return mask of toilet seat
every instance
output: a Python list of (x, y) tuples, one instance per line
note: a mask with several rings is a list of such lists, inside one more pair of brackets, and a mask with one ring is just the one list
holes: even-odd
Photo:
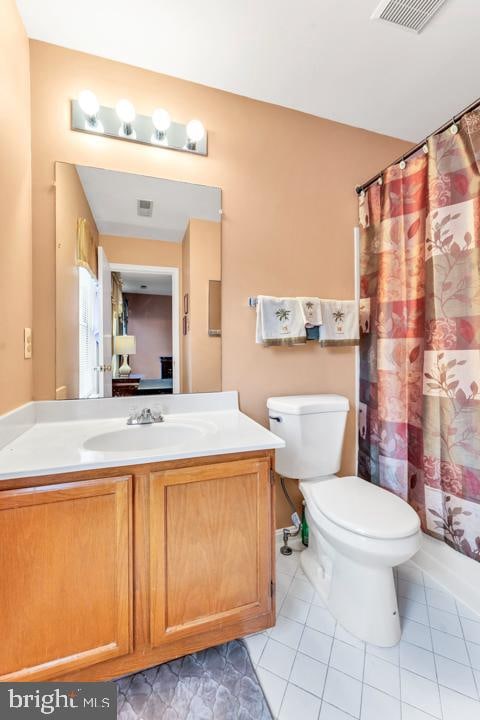
[(355, 476), (341, 477), (335, 476), (327, 479), (322, 478), (302, 482), (301, 487), (313, 518), (320, 524), (322, 515), (336, 525), (355, 534), (374, 539), (389, 540), (405, 538), (417, 534), (420, 526), (418, 515), (405, 501), (387, 490)]

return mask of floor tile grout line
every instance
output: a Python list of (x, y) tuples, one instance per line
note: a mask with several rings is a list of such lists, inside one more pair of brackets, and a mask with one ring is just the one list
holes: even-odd
[(479, 711), (480, 709), (480, 702), (478, 697), (476, 698), (450, 686), (446, 685), (442, 683), (438, 683), (438, 688), (443, 688), (450, 691), (476, 702), (479, 704)]
[[(293, 575), (283, 573), (289, 577), (289, 582), (283, 597), (279, 610), (278, 617), (282, 617), (286, 620), (302, 626), (302, 631), (297, 646), (293, 648), (282, 641), (271, 638), (277, 642), (294, 651), (294, 656), (292, 665), (290, 669), (288, 679), (282, 678), (272, 671), (265, 668), (268, 672), (285, 682), (286, 682), (285, 689), (281, 699), (280, 712), (285, 700), (285, 694), (290, 684), (320, 701), (319, 716), (321, 713), (323, 704), (328, 704), (324, 697), (325, 689), (330, 670), (336, 669), (331, 664), (333, 649), (336, 639), (339, 642), (351, 647), (358, 647), (346, 641), (338, 639), (336, 636), (337, 631), (340, 626), (336, 621), (332, 635), (307, 624), (308, 618), (312, 608), (315, 595), (313, 593), (311, 601), (309, 601), (290, 593), (294, 581), (298, 579), (309, 583), (308, 578), (298, 574), (299, 564), (295, 561), (297, 567)], [(408, 640), (403, 640), (406, 644), (431, 653), (433, 657), (435, 672), (435, 680), (419, 674), (407, 668), (403, 668), (400, 663), (394, 663), (389, 658), (385, 658), (368, 651), (366, 642), (363, 645), (363, 667), (361, 685), (361, 691), (360, 714), (363, 707), (363, 698), (365, 686), (371, 687), (365, 680), (365, 668), (368, 655), (372, 655), (394, 667), (396, 666), (399, 676), (402, 669), (417, 677), (434, 683), (438, 689), (445, 688), (474, 702), (479, 702), (479, 700), (452, 687), (441, 684), (438, 679), (437, 658), (443, 658), (451, 662), (455, 662), (460, 666), (464, 668), (469, 668), (474, 677), (474, 687), (480, 696), (480, 690), (471, 659), (470, 649), (467, 645), (463, 623), (463, 619), (475, 622), (477, 621), (471, 618), (465, 618), (460, 613), (458, 606), (458, 599), (450, 592), (446, 590), (439, 590), (435, 587), (430, 587), (424, 583), (423, 585), (426, 603), (421, 602), (398, 592), (398, 586), (397, 591), (398, 597), (410, 602), (422, 605), (426, 608), (426, 614), (428, 618), (428, 624), (409, 618), (401, 617), (429, 629), (428, 633), (430, 638), (431, 648), (426, 648)], [(324, 662), (304, 651), (299, 648), (307, 628), (312, 631), (320, 633), (322, 636), (330, 638), (331, 642), (328, 661), (326, 668), (325, 682), (320, 696), (305, 689), (291, 680), (293, 669), (299, 655), (304, 655), (315, 661), (325, 665)], [(436, 652), (433, 643), (433, 629), (440, 634), (456, 640), (461, 640), (466, 648), (469, 665), (457, 660), (446, 655), (441, 652)], [(431, 626), (430, 611), (432, 610), (447, 614), (455, 617), (459, 620), (462, 636), (455, 635), (442, 629)], [(282, 608), (286, 600), (288, 595), (308, 606), (307, 611), (307, 617), (305, 623), (282, 614)], [(442, 594), (452, 599), (455, 604), (456, 612), (442, 607), (437, 607), (427, 601), (428, 590)], [(417, 707), (404, 701), (400, 681), (400, 697), (396, 697), (390, 693), (384, 690), (380, 691), (400, 703), (400, 709), (403, 704), (413, 707)], [(398, 579), (421, 587), (423, 586), (408, 578), (399, 576)], [(347, 677), (358, 681), (358, 678), (342, 670), (337, 670)], [(439, 720), (443, 719), (443, 709), (440, 697), (440, 713), (441, 715)], [(265, 648), (264, 648), (259, 659), (259, 663), (263, 655)], [(419, 569), (423, 579), (426, 575)], [(266, 646), (271, 635), (267, 635)], [(343, 712), (347, 712), (341, 708), (337, 708)], [(324, 604), (319, 607), (325, 608)], [(333, 707), (338, 707), (331, 703)], [(345, 713), (351, 717), (349, 713)], [(425, 713), (432, 717), (429, 713)], [(380, 689), (372, 686), (375, 689)]]
[(465, 633), (463, 625), (460, 617), (460, 626), (463, 640), (465, 644), (467, 655), (469, 659), (471, 672), (473, 676), (474, 684), (476, 688), (478, 697), (477, 700), (480, 700), (480, 679), (478, 680), (473, 668), (472, 657), (468, 643)]
[[(306, 621), (303, 625), (303, 629), (298, 642), (293, 661), (292, 666), (291, 666), (285, 689), (280, 706), (279, 715), (280, 715), (288, 688), (290, 684), (296, 687), (300, 687), (294, 683), (290, 681), (297, 657), (298, 657), (299, 649), (306, 626)], [(298, 564), (297, 569), (290, 585), (290, 589), (293, 582), (296, 577), (297, 579)], [(307, 613), (307, 620), (311, 608), (313, 603), (309, 603), (309, 609)], [(320, 708), (318, 713), (317, 720), (320, 713), (322, 701), (320, 697)], [(317, 699), (319, 698), (312, 693), (308, 693)], [(302, 688), (298, 688), (305, 692), (309, 692)], [(323, 696), (323, 689), (322, 694)]]
[[(295, 654), (285, 687), (279, 706), (278, 717), (280, 716), (287, 691), (290, 683), (289, 681), (298, 652), (298, 645), (296, 650), (295, 649)], [(291, 587), (296, 576), (298, 568), (298, 563), (296, 563), (297, 567), (296, 566), (295, 572), (291, 579), (291, 581), (284, 599), (282, 603), (279, 614), (281, 614), (281, 610)], [(303, 634), (303, 629), (302, 634), (298, 644), (299, 646), (301, 638)], [(275, 625), (277, 622), (277, 616), (275, 619)]]
[[(358, 681), (358, 678), (354, 678), (346, 673), (334, 667), (330, 664), (334, 646), (335, 636), (333, 636), (332, 641), (331, 649), (330, 650), (326, 676), (325, 679), (324, 688), (322, 694), (322, 703), (326, 702), (341, 711), (345, 713), (356, 720), (359, 720), (361, 715), (361, 703), (360, 705), (359, 716), (353, 716), (342, 708), (330, 702), (327, 702), (324, 698), (324, 694), (327, 682), (330, 669), (334, 670), (345, 675), (350, 678)], [(337, 628), (338, 622), (336, 622), (335, 629)], [(362, 695), (363, 693), (363, 682), (362, 684)], [(366, 650), (366, 643), (365, 648)]]
[[(429, 713), (424, 710), (422, 712), (426, 715), (433, 720), (439, 720), (439, 718)], [(402, 705), (407, 705), (407, 706), (416, 710), (420, 709), (410, 703), (408, 703), (404, 701), (402, 701)], [(403, 718), (403, 710), (401, 707), (402, 716)], [(462, 718), (458, 719), (461, 720), (461, 719)]]
[[(432, 629), (445, 634), (453, 638), (460, 639), (464, 639), (463, 632), (463, 626), (462, 629), (462, 635), (460, 636), (441, 629), (434, 626), (429, 622), (428, 624), (423, 623), (417, 620), (414, 620), (405, 616), (401, 615), (403, 619), (409, 620), (425, 627), (429, 627)], [(474, 642), (472, 641), (468, 640), (468, 642)], [(480, 645), (479, 643), (473, 643), (476, 644)], [(432, 608), (435, 610), (438, 608)]]
[[(319, 633), (324, 636), (331, 639), (335, 639), (334, 636), (329, 635), (312, 627), (305, 624), (297, 623), (298, 624), (302, 625), (304, 629), (307, 629), (312, 630)], [(266, 638), (271, 639), (280, 644), (290, 649), (294, 650), (296, 649), (291, 646), (286, 644), (286, 643), (279, 640), (268, 635)], [(317, 659), (307, 653), (302, 651), (302, 654), (304, 654), (312, 658), (313, 659)], [(288, 618), (283, 618), (289, 620), (291, 620)], [(302, 632), (302, 637), (303, 635), (303, 630)], [(291, 622), (295, 622), (297, 621), (293, 621)], [(275, 628), (271, 628), (269, 629), (273, 629)], [(353, 647), (355, 646), (350, 646)]]
[(443, 719), (444, 715), (443, 714), (443, 707), (440, 690), (440, 682), (439, 684), (437, 665), (435, 658), (433, 639), (432, 628), (430, 620), (430, 609), (427, 605), (427, 614), (429, 621), (429, 633), (432, 649), (433, 658), (435, 673), (436, 682), (438, 690), (438, 695), (440, 706), (441, 718)]
[[(438, 681), (437, 665), (435, 661), (435, 654), (433, 651), (433, 644), (432, 627), (430, 623), (430, 614), (428, 604), (427, 606), (428, 628), (428, 632), (430, 639), (430, 643), (432, 647), (431, 652), (433, 656), (433, 665), (435, 669), (435, 674), (436, 682), (438, 697), (438, 701), (440, 705), (440, 720), (443, 720), (443, 714), (442, 699), (440, 693), (440, 685)], [(402, 677), (400, 672), (400, 694), (402, 691), (401, 687), (402, 681)], [(411, 670), (406, 671), (411, 673)], [(428, 680), (428, 677), (423, 679)], [(421, 674), (419, 677), (423, 677)], [(431, 679), (430, 682), (434, 682)], [(425, 650), (427, 648), (422, 648)]]
[[(436, 679), (435, 681), (430, 678), (415, 671), (410, 668), (392, 662), (384, 658), (366, 652), (366, 647), (364, 653), (364, 662), (366, 662), (366, 655), (372, 655), (378, 659), (388, 663), (391, 666), (395, 668), (399, 671), (404, 670), (421, 679), (428, 680), (435, 683), (440, 687), (443, 687), (470, 699), (479, 700), (467, 694), (443, 684), (437, 679), (439, 678), (435, 667)], [(324, 662), (319, 660), (298, 647), (297, 649), (291, 647), (273, 638), (270, 639), (295, 652), (294, 663), (298, 654), (303, 655), (321, 664), (326, 665), (327, 669), (331, 667), (334, 670), (336, 670), (341, 673), (352, 679), (359, 681), (359, 678), (350, 674), (344, 670), (339, 669), (330, 664), (330, 659), (329, 660), (328, 665)], [(285, 678), (279, 675), (269, 668), (259, 665), (265, 649), (264, 647), (258, 661), (255, 665), (261, 668), (260, 669), (267, 671), (276, 677), (288, 683), (291, 683), (304, 690), (305, 689), (290, 680), (291, 675), (291, 671), (290, 671), (288, 680)], [(442, 658), (458, 664), (462, 667), (471, 669), (473, 674), (473, 668), (470, 666), (429, 650), (412, 644), (407, 641), (403, 641), (407, 644), (425, 651), (431, 653), (434, 657), (437, 655)], [(382, 692), (392, 698), (398, 700), (399, 698), (389, 692), (371, 684), (362, 679), (362, 684)], [(332, 640), (332, 645), (330, 653), (330, 658), (333, 650), (333, 642), (337, 639), (333, 636), (326, 635), (325, 633), (320, 633)], [(320, 632), (305, 625), (304, 630), (311, 629), (316, 632)], [(342, 643), (351, 647), (356, 647), (347, 643)], [(310, 692), (314, 697), (321, 697)], [(267, 636), (267, 643), (270, 638)], [(401, 696), (401, 686), (400, 688), (400, 698)], [(343, 641), (338, 640), (341, 644)], [(305, 692), (309, 692), (307, 689)], [(303, 631), (302, 632), (302, 638), (303, 636)], [(249, 651), (247, 645), (247, 650)], [(363, 676), (364, 678), (364, 671)], [(252, 658), (251, 658), (253, 664)]]
[[(351, 675), (343, 670), (341, 670), (330, 664), (330, 659), (328, 665), (324, 662), (317, 659), (309, 655), (305, 652), (299, 649), (296, 652), (295, 659), (298, 654), (303, 655), (323, 665), (327, 665), (327, 675), (330, 668), (346, 676), (351, 679), (355, 680), (362, 683), (362, 685), (365, 685), (384, 694), (393, 699), (401, 702), (405, 702), (405, 704), (411, 705), (411, 703), (407, 703), (402, 699), (401, 686), (401, 681), (400, 684), (400, 698), (385, 690), (364, 681), (364, 680), (360, 681), (358, 677)], [(401, 665), (397, 665), (377, 656), (373, 656), (386, 662), (390, 665), (398, 670), (400, 676), (400, 671), (403, 670), (420, 679), (429, 681), (435, 684), (439, 687), (442, 687), (465, 697), (477, 701), (475, 702), (480, 702), (479, 700), (467, 694), (448, 686), (441, 683), (437, 680), (436, 681), (429, 678), (414, 671), (407, 667), (402, 667)], [(252, 660), (252, 664), (254, 664), (254, 667), (260, 667), (260, 669), (265, 670), (279, 679), (284, 681), (288, 684), (292, 684), (308, 693), (314, 697), (323, 699), (323, 691), (321, 696), (315, 694), (298, 685), (290, 679), (287, 680), (270, 669), (260, 665), (260, 661), (255, 665)], [(468, 666), (457, 663), (464, 667), (468, 668)], [(288, 647), (293, 650), (293, 648), (284, 645), (284, 647)], [(291, 671), (289, 674), (289, 678), (291, 677)], [(450, 660), (450, 658), (446, 658), (444, 659)], [(333, 649), (333, 642), (332, 644), (332, 651)], [(331, 702), (326, 704), (332, 704)], [(353, 645), (349, 647), (354, 647)], [(419, 649), (424, 649), (423, 647)], [(456, 662), (455, 660), (451, 662)], [(415, 705), (411, 707), (416, 707)], [(334, 640), (334, 638), (331, 639)]]
[[(461, 623), (462, 619), (470, 619), (468, 618), (464, 618), (460, 615), (458, 611), (454, 611), (448, 610), (444, 608), (438, 607), (429, 602), (423, 603), (418, 601), (413, 598), (403, 595), (397, 591), (399, 599), (407, 600), (418, 605), (442, 612), (448, 613), (448, 614), (458, 618)], [(473, 622), (478, 622), (475, 620), (470, 620)], [(478, 624), (480, 624), (480, 620), (479, 618)]]
[(478, 696), (479, 696), (480, 699), (480, 671), (479, 671), (478, 678), (476, 672), (472, 669), (473, 674)]
[[(399, 576), (398, 579), (404, 582), (409, 583), (417, 587), (423, 587), (426, 601), (426, 604), (437, 609), (456, 615), (461, 616), (458, 607), (459, 600), (449, 591), (445, 589), (440, 590), (426, 585), (424, 580), (421, 584), (407, 577)], [(432, 591), (451, 599), (455, 606), (455, 611), (445, 609), (444, 607), (438, 607), (428, 601), (428, 591)], [(414, 598), (410, 598), (406, 595), (398, 590), (397, 587), (398, 595), (407, 599), (411, 599), (417, 602)], [(424, 578), (424, 572), (420, 571), (422, 575)]]
[(363, 651), (364, 649), (363, 658), (363, 666), (362, 673), (361, 688), (360, 705), (359, 714), (359, 718), (361, 718), (362, 712), (363, 703), (363, 699), (365, 684), (364, 678), (365, 678), (366, 655), (366, 642), (364, 642), (364, 646)]

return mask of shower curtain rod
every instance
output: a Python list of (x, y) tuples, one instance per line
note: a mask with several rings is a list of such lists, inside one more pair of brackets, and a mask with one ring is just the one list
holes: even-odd
[[(426, 142), (428, 138), (436, 135), (447, 129), (461, 119), (464, 115), (480, 106), (480, 98), (479, 98), (465, 108), (458, 114), (454, 115), (452, 119), (445, 123), (426, 138), (417, 144), (404, 154), (399, 157), (388, 166), (397, 164), (403, 160), (407, 159), (421, 149)], [(387, 168), (385, 168), (361, 185), (356, 186), (355, 190), (358, 195), (379, 179)]]

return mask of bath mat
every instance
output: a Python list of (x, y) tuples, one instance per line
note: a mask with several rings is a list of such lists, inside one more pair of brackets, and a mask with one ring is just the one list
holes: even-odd
[(237, 640), (166, 663), (118, 680), (118, 720), (273, 720), (244, 644)]

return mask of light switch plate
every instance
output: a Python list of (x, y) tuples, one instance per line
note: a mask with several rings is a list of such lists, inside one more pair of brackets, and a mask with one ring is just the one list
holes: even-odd
[(24, 355), (25, 359), (32, 359), (32, 328), (24, 328)]

